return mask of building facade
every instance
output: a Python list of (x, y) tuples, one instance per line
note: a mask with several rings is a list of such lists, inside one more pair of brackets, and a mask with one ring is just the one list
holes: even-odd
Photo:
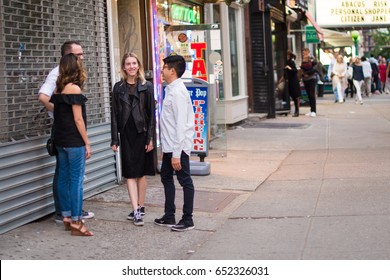
[(162, 98), (162, 83), (160, 75), (161, 58), (168, 54), (166, 27), (177, 25), (218, 25), (218, 32), (213, 32), (209, 39), (220, 38), (210, 43), (214, 54), (219, 53), (220, 59), (205, 57), (207, 63), (207, 76), (213, 93), (211, 106), (214, 116), (211, 120), (215, 126), (238, 122), (246, 118), (248, 113), (244, 32), (244, 6), (238, 2), (227, 6), (224, 1), (128, 0), (55, 0), (51, 1), (25, 0), (20, 1), (0, 0), (1, 19), (0, 24), (0, 158), (0, 234), (53, 212), (52, 183), (55, 165), (55, 158), (48, 156), (44, 145), (49, 136), (52, 122), (43, 106), (37, 101), (37, 93), (46, 76), (59, 62), (61, 44), (68, 40), (77, 40), (83, 45), (84, 61), (89, 75), (85, 92), (87, 98), (88, 132), (94, 153), (93, 157), (87, 161), (84, 189), (84, 197), (88, 197), (113, 187), (118, 183), (114, 154), (110, 148), (110, 95), (113, 84), (120, 79), (120, 61), (124, 52), (135, 52), (142, 60), (146, 73), (146, 78), (154, 83), (157, 100)]

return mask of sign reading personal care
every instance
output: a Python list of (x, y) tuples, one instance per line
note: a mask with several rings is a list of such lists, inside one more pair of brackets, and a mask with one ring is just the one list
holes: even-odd
[(316, 1), (316, 22), (322, 27), (338, 27), (359, 26), (374, 25), (381, 26), (390, 25), (390, 0), (359, 0), (351, 1), (329, 0), (323, 1)]

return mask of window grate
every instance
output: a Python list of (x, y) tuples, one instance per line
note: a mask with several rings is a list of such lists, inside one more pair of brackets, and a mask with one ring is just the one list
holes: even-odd
[(88, 121), (89, 125), (109, 122), (110, 102), (109, 94), (111, 89), (106, 0), (86, 0), (82, 1), (68, 0), (11, 0), (2, 0), (0, 4), (0, 13), (3, 17), (0, 21), (0, 143), (12, 142), (49, 134), (51, 125), (46, 109), (38, 102), (37, 94), (47, 75), (58, 63), (60, 58), (60, 48), (63, 42), (70, 40), (76, 40), (80, 42), (84, 51), (84, 61), (88, 74), (87, 86), (84, 92), (88, 99), (87, 107)]

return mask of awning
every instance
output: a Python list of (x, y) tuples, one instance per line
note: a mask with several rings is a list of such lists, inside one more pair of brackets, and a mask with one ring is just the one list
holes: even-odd
[(313, 25), (317, 32), (318, 36), (318, 38), (321, 40), (319, 41), (324, 41), (324, 34), (320, 27), (316, 22), (313, 17), (310, 13), (306, 11), (305, 14), (305, 15), (312, 25)]
[(341, 32), (329, 29), (327, 29), (323, 28), (322, 30), (324, 33), (324, 38), (325, 36), (324, 42), (330, 45), (335, 47), (348, 46), (353, 46), (353, 42), (351, 36), (346, 32)]

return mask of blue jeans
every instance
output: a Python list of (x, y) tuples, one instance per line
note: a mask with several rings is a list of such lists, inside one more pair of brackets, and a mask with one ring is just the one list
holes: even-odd
[[(193, 182), (190, 174), (190, 170), (189, 157), (186, 153), (182, 152), (180, 160), (182, 169), (179, 171), (175, 171), (178, 180), (183, 189), (184, 197), (183, 214), (182, 218), (184, 222), (192, 222), (193, 207), (194, 201), (194, 194), (195, 192)], [(165, 207), (164, 211), (167, 218), (174, 218), (176, 209), (175, 202), (175, 188), (173, 175), (174, 171), (171, 162), (172, 157), (172, 153), (163, 153), (163, 157), (161, 169), (161, 181), (164, 185), (165, 201)]]
[(83, 182), (85, 170), (86, 152), (85, 146), (80, 147), (57, 147), (58, 153), (58, 162), (57, 162), (59, 170), (58, 175), (58, 192), (62, 216), (67, 217), (71, 216), (73, 221), (76, 221), (82, 218), (83, 188)]

